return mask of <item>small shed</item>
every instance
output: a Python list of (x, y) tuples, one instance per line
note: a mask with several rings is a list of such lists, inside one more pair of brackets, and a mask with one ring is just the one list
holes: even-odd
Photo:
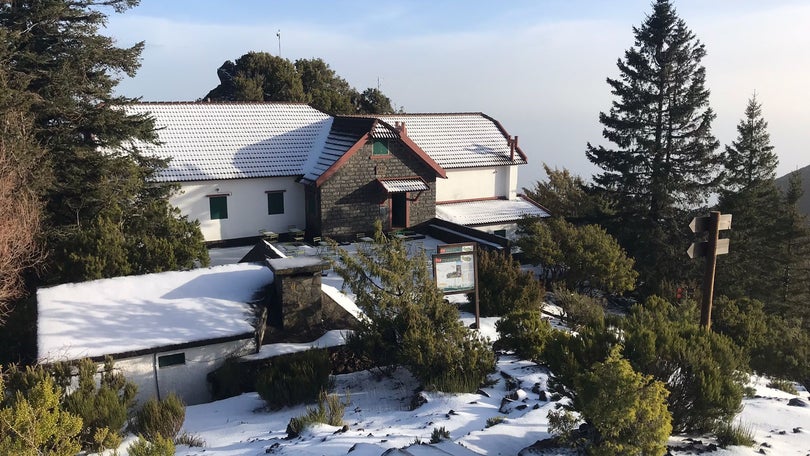
[(38, 306), (38, 362), (45, 363), (90, 358), (100, 363), (105, 356), (112, 356), (124, 376), (138, 386), (138, 400), (142, 402), (150, 397), (163, 397), (170, 392), (175, 392), (188, 404), (204, 403), (211, 399), (205, 375), (223, 364), (227, 358), (256, 352), (254, 314), (250, 305), (273, 281), (273, 274), (269, 268), (260, 264), (243, 263), (195, 270), (122, 277), (62, 285), (40, 289), (37, 294)]

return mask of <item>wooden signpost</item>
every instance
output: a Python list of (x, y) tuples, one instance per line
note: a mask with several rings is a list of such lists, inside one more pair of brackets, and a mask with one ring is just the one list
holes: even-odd
[(719, 239), (719, 230), (731, 229), (732, 214), (722, 214), (718, 211), (712, 211), (709, 216), (695, 217), (689, 225), (693, 233), (698, 234), (707, 233), (707, 240), (693, 243), (686, 252), (690, 258), (706, 257), (706, 265), (703, 283), (701, 314), (701, 325), (709, 331), (711, 328), (711, 313), (716, 265), (716, 256), (729, 253), (729, 239)]

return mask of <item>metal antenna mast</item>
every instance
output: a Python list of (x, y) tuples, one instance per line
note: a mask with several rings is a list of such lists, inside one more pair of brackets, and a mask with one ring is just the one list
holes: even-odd
[(279, 28), (276, 35), (278, 39), (278, 56), (281, 57), (281, 33)]

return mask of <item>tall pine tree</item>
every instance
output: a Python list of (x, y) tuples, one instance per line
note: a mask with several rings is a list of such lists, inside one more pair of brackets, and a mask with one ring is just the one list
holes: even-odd
[(683, 272), (683, 250), (688, 242), (683, 231), (689, 219), (683, 211), (704, 204), (716, 184), (720, 156), (716, 152), (718, 142), (711, 133), (711, 124), (715, 116), (709, 105), (709, 90), (705, 88), (705, 69), (700, 62), (706, 54), (704, 47), (678, 16), (670, 1), (658, 0), (653, 3), (653, 11), (639, 27), (634, 27), (635, 43), (617, 63), (621, 76), (607, 79), (615, 99), (609, 112), (600, 114), (604, 137), (616, 146), (610, 148), (588, 144), (586, 156), (603, 171), (594, 176), (594, 185), (613, 205), (616, 214), (604, 221), (632, 256), (636, 258), (643, 280), (653, 286), (665, 279), (673, 279)]
[(733, 228), (729, 233), (731, 246), (728, 255), (718, 257), (716, 292), (733, 298), (750, 297), (771, 304), (781, 300), (782, 266), (780, 218), (787, 207), (783, 204), (774, 181), (778, 160), (771, 144), (766, 122), (762, 114), (762, 108), (754, 95), (748, 102), (744, 115), (737, 127), (738, 135), (735, 141), (725, 147), (724, 171), (718, 207), (721, 212), (733, 214)]
[(112, 39), (98, 33), (105, 22), (107, 8), (119, 13), (137, 4), (137, 0), (17, 0), (0, 5), (0, 26), (9, 31), (3, 44), (13, 50), (9, 63), (9, 71), (26, 76), (28, 84), (22, 89), (34, 97), (31, 112), (34, 122), (33, 135), (47, 153), (41, 163), (42, 175), (50, 176), (41, 196), (45, 203), (48, 256), (47, 282), (75, 281), (134, 273), (192, 267), (196, 262), (207, 263), (208, 259), (198, 227), (169, 206), (167, 198), (174, 188), (153, 182), (152, 177), (165, 163), (140, 153), (130, 146), (130, 139), (155, 140), (153, 123), (148, 117), (127, 115), (121, 106), (136, 100), (112, 94), (122, 74), (132, 76), (138, 67), (143, 42), (128, 48), (118, 48)]

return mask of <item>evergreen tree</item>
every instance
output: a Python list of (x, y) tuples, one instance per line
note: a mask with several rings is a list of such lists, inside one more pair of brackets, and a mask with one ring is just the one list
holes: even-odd
[[(121, 106), (135, 101), (112, 93), (122, 74), (133, 76), (138, 66), (143, 42), (128, 48), (117, 48), (113, 40), (97, 33), (106, 21), (105, 7), (120, 13), (137, 4), (137, 0), (19, 0), (0, 8), (0, 25), (8, 31), (3, 44), (13, 49), (8, 70), (23, 76), (27, 82), (23, 90), (32, 96), (31, 113), (34, 120), (33, 135), (47, 153), (39, 165), (41, 180), (47, 180), (41, 195), (45, 203), (48, 256), (47, 281), (60, 282), (106, 277), (143, 271), (156, 271), (175, 266), (192, 267), (196, 260), (206, 264), (208, 259), (198, 227), (169, 207), (167, 197), (174, 190), (172, 186), (155, 183), (152, 177), (166, 162), (142, 154), (128, 145), (131, 139), (150, 141), (156, 138), (152, 121), (146, 116), (128, 116)], [(170, 233), (161, 246), (160, 256), (148, 264), (136, 264), (144, 247), (155, 233)], [(151, 220), (150, 226), (137, 222), (143, 219)]]
[(571, 174), (568, 169), (552, 169), (544, 162), (543, 167), (548, 179), (544, 181), (537, 181), (533, 189), (523, 189), (524, 193), (530, 198), (542, 204), (552, 215), (562, 217), (570, 221), (579, 220), (594, 215), (600, 205), (596, 196), (588, 194), (586, 182), (579, 176)]
[(731, 146), (726, 146), (723, 164), (725, 168), (723, 180), (723, 187), (725, 191), (740, 191), (771, 181), (775, 178), (775, 171), (778, 163), (778, 159), (770, 142), (770, 137), (767, 130), (768, 124), (762, 116), (762, 106), (756, 99), (756, 94), (749, 99), (745, 112), (745, 116), (737, 126), (738, 136)]
[(718, 143), (711, 133), (711, 124), (715, 116), (709, 105), (709, 90), (705, 88), (705, 69), (700, 63), (706, 53), (704, 47), (678, 16), (670, 0), (656, 0), (653, 4), (653, 11), (638, 28), (634, 28), (635, 43), (617, 63), (620, 77), (606, 79), (616, 98), (609, 112), (600, 114), (599, 118), (604, 127), (602, 135), (616, 147), (610, 148), (588, 144), (586, 154), (589, 160), (603, 170), (594, 177), (594, 185), (615, 208), (616, 215), (606, 222), (621, 243), (636, 260), (644, 281), (653, 287), (664, 278), (676, 278), (684, 269), (683, 253), (688, 219), (683, 213), (684, 209), (696, 207), (707, 200), (716, 183), (720, 156), (715, 153)]
[(321, 59), (300, 59), (295, 61), (295, 67), (300, 76), (304, 91), (308, 96), (308, 103), (314, 108), (327, 113), (339, 113), (346, 114), (355, 113), (354, 100), (357, 96), (357, 91), (352, 88), (347, 81), (339, 76)]
[(761, 106), (754, 95), (749, 101), (745, 111), (745, 116), (737, 126), (738, 136), (731, 146), (726, 146), (723, 179), (718, 208), (721, 212), (733, 215), (733, 229), (729, 231), (730, 245), (729, 254), (718, 258), (716, 292), (734, 298), (749, 297), (770, 303), (780, 300), (779, 286), (782, 259), (781, 254), (780, 215), (785, 208), (774, 181), (777, 158), (770, 143), (766, 120), (762, 117)]
[(374, 243), (352, 255), (342, 249), (337, 250), (340, 260), (335, 269), (355, 295), (357, 304), (364, 314), (359, 327), (347, 342), (348, 347), (367, 356), (378, 366), (405, 365), (425, 387), (448, 392), (474, 392), (494, 368), (494, 353), (484, 339), (469, 330), (460, 322), (457, 308), (445, 302), (442, 294), (429, 277), (425, 255), (409, 258), (402, 240), (383, 235), (381, 222), (377, 221)]
[(321, 59), (299, 59), (293, 63), (286, 59), (263, 52), (248, 52), (234, 62), (227, 61), (216, 71), (221, 83), (209, 92), (204, 98), (214, 101), (270, 101), (303, 102), (331, 115), (352, 114), (384, 114), (393, 112), (390, 99), (377, 89), (370, 88), (361, 93), (353, 88)]
[(778, 288), (780, 305), (775, 306), (773, 312), (800, 319), (805, 328), (810, 328), (810, 310), (807, 305), (810, 300), (810, 224), (804, 214), (799, 210), (798, 205), (803, 193), (800, 173), (795, 172), (790, 175), (788, 187), (784, 194), (783, 209), (778, 221), (779, 256), (781, 263), (779, 270), (781, 277)]

